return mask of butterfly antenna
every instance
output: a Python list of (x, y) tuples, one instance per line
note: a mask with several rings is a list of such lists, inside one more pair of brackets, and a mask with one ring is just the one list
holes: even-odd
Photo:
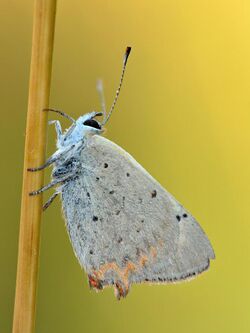
[(107, 116), (102, 124), (103, 125), (105, 125), (109, 119), (113, 111), (117, 101), (118, 97), (120, 93), (121, 88), (124, 76), (127, 62), (129, 55), (131, 51), (131, 47), (127, 47), (125, 52), (124, 57), (122, 71), (120, 79), (120, 81), (117, 91), (116, 89), (116, 94), (113, 103)]
[(72, 117), (61, 111), (56, 109), (46, 108), (42, 110), (45, 111), (49, 111), (57, 113), (73, 122), (74, 123), (76, 122), (75, 119), (72, 118)]
[(98, 82), (97, 83), (96, 87), (99, 97), (102, 111), (103, 115), (103, 118), (105, 121), (106, 117), (106, 107), (104, 94), (103, 83), (101, 79), (100, 79), (96, 81)]

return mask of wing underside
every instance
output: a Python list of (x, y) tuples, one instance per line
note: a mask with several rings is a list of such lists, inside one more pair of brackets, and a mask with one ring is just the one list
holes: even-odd
[(88, 273), (90, 286), (96, 289), (109, 285), (114, 285), (117, 297), (126, 296), (132, 283), (149, 282), (173, 282), (193, 277), (208, 268), (210, 259), (214, 259), (214, 253), (208, 238), (193, 217), (154, 179), (127, 153), (115, 144), (100, 136), (93, 136), (81, 155), (82, 171), (78, 178), (65, 185), (62, 189), (62, 199), (67, 228), (75, 253), (81, 265)]

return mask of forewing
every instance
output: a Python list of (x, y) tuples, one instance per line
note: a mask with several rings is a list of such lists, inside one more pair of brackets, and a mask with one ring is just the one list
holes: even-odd
[(63, 205), (69, 233), (76, 256), (89, 275), (90, 285), (98, 289), (106, 285), (115, 285), (118, 298), (127, 294), (130, 284), (145, 281), (169, 282), (185, 279), (197, 274), (208, 268), (209, 260), (214, 258), (213, 250), (208, 239), (194, 218), (154, 179), (126, 152), (114, 143), (100, 136), (93, 136), (88, 141), (87, 145), (81, 152), (82, 170), (80, 176), (66, 185), (62, 193)]

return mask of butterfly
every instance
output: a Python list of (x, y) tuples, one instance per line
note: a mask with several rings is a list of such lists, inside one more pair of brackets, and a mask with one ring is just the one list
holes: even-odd
[[(107, 286), (113, 286), (118, 300), (128, 294), (131, 284), (144, 282), (155, 283), (169, 283), (189, 279), (208, 269), (210, 260), (215, 258), (213, 249), (206, 235), (193, 216), (144, 169), (130, 154), (114, 143), (102, 136), (104, 128), (114, 109), (122, 84), (128, 57), (132, 48), (127, 47), (125, 53), (120, 81), (113, 104), (107, 116), (102, 85), (98, 83), (98, 91), (101, 97), (102, 112), (92, 112), (81, 116), (76, 120), (62, 111), (51, 109), (45, 110), (56, 112), (69, 119), (72, 123), (68, 130), (63, 132), (59, 120), (52, 121), (55, 125), (57, 136), (57, 150), (42, 166), (28, 169), (30, 171), (40, 171), (53, 164), (52, 178), (51, 182), (40, 189), (29, 194), (37, 195), (55, 186), (55, 192), (45, 204), (43, 209), (47, 209), (59, 193), (60, 193), (67, 231), (74, 251), (82, 268), (87, 272), (90, 287), (98, 291)], [(98, 121), (97, 117), (103, 115), (103, 122)]]

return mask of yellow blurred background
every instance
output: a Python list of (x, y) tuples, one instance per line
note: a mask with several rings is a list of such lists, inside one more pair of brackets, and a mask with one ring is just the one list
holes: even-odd
[[(119, 302), (115, 299), (112, 288), (98, 294), (89, 290), (85, 273), (82, 272), (74, 255), (64, 225), (59, 200), (45, 213), (43, 218), (37, 308), (36, 332), (44, 333), (57, 332), (144, 332), (193, 333), (250, 332), (250, 271), (248, 258), (250, 247), (249, 203), (250, 177), (250, 132), (250, 2), (246, 0), (213, 0), (97, 1), (58, 1), (50, 107), (60, 108), (74, 117), (100, 107), (95, 87), (97, 77), (103, 77), (107, 104), (111, 105), (119, 79), (123, 53), (127, 45), (133, 46), (120, 98), (115, 111), (108, 125), (107, 137), (120, 145), (129, 152), (198, 219), (213, 244), (217, 257), (208, 272), (191, 282), (174, 285), (153, 286), (143, 285), (133, 286), (127, 298)], [(0, 65), (1, 70), (0, 85), (1, 115), (0, 129), (1, 153), (1, 166), (0, 298), (0, 332), (11, 332), (15, 285), (23, 155), (31, 44), (33, 1), (1, 0), (0, 37), (1, 42)], [(53, 128), (49, 128), (47, 155), (53, 153), (55, 137)]]

